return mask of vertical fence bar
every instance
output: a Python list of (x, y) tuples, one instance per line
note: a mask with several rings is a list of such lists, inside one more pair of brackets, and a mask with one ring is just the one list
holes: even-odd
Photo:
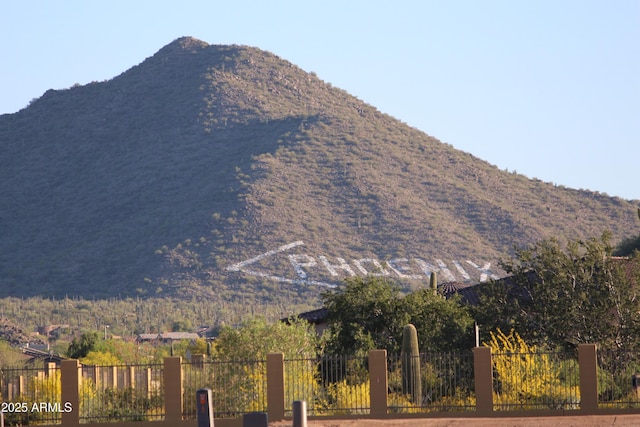
[(61, 417), (63, 426), (75, 426), (79, 425), (79, 418), (80, 404), (79, 400), (80, 370), (80, 366), (78, 360), (63, 360), (60, 367), (61, 375), (61, 395), (62, 405), (70, 404), (71, 408), (71, 412), (63, 412)]
[(640, 406), (640, 355), (637, 350), (620, 350), (597, 351), (598, 393), (598, 409), (604, 409), (633, 408), (637, 410)]
[(493, 383), (492, 362), (491, 347), (476, 347), (473, 349), (474, 359), (474, 374), (476, 398), (476, 410), (478, 414), (487, 415), (493, 413)]
[(387, 365), (387, 354), (386, 350), (369, 350), (369, 370), (370, 392), (370, 414), (375, 417), (384, 417), (387, 413), (387, 398), (388, 388)]
[(152, 369), (147, 367), (144, 371), (145, 375), (144, 379), (145, 381), (145, 385), (147, 394), (147, 398), (151, 398), (153, 395), (153, 381), (152, 383), (153, 378)]
[(284, 418), (285, 410), (285, 389), (284, 366), (284, 353), (267, 354), (267, 402), (268, 418), (270, 422), (276, 421), (280, 421)]
[(17, 395), (20, 396), (24, 394), (25, 394), (26, 390), (25, 383), (25, 379), (24, 375), (19, 375), (17, 378)]
[(182, 419), (183, 393), (182, 376), (182, 362), (181, 357), (168, 357), (164, 359), (164, 368), (163, 372), (164, 380), (165, 406), (165, 420), (169, 422), (180, 422)]
[(578, 347), (578, 356), (580, 376), (580, 410), (586, 413), (595, 413), (598, 408), (598, 392), (597, 369), (597, 352), (595, 344), (580, 344)]
[(50, 376), (54, 374), (57, 370), (57, 366), (55, 362), (47, 362), (45, 366), (46, 368), (46, 372), (45, 370), (46, 376)]
[(136, 366), (128, 366), (127, 368), (128, 382), (128, 386), (132, 389), (136, 389), (137, 384), (136, 383)]

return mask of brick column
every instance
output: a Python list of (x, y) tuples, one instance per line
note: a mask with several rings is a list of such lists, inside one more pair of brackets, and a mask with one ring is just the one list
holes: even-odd
[(283, 420), (285, 411), (284, 354), (280, 353), (267, 354), (267, 409), (269, 422), (278, 421)]
[(63, 426), (79, 426), (79, 414), (80, 404), (79, 397), (80, 365), (78, 360), (63, 360), (60, 367), (61, 379), (61, 405), (63, 409), (70, 407), (72, 411), (61, 413), (61, 420)]
[[(164, 384), (165, 410), (165, 421), (169, 423), (177, 423), (182, 420), (183, 400), (182, 367), (182, 361), (181, 357), (168, 357), (164, 359), (164, 370), (163, 374)], [(193, 399), (196, 399), (194, 394)]]
[(474, 359), (474, 372), (476, 403), (476, 410), (478, 414), (489, 415), (493, 412), (493, 385), (492, 364), (491, 347), (476, 347), (473, 349)]
[(580, 407), (581, 411), (591, 414), (597, 413), (598, 407), (597, 367), (597, 352), (595, 344), (580, 344), (578, 347), (578, 358), (580, 378)]
[(369, 370), (370, 392), (370, 415), (377, 418), (384, 418), (387, 414), (387, 398), (388, 388), (387, 365), (387, 350), (369, 350)]

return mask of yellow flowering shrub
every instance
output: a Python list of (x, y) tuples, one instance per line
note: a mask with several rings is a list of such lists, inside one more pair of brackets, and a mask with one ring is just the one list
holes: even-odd
[(578, 384), (578, 369), (576, 360), (563, 360), (558, 353), (554, 353), (542, 351), (533, 345), (529, 345), (513, 330), (507, 335), (498, 329), (496, 333), (491, 332), (491, 340), (488, 346), (492, 348), (494, 375), (494, 404), (496, 409), (575, 409), (579, 403), (580, 395)]
[(356, 384), (348, 384), (344, 378), (343, 380), (329, 385), (327, 392), (333, 409), (332, 414), (366, 414), (370, 405), (370, 385), (368, 381)]

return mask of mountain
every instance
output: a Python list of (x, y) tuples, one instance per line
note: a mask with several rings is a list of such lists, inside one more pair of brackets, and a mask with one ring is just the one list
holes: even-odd
[(500, 274), (495, 265), (514, 248), (551, 236), (566, 239), (590, 237), (609, 229), (617, 242), (637, 227), (636, 203), (598, 193), (561, 187), (500, 169), (407, 125), (271, 53), (250, 47), (213, 45), (191, 38), (180, 38), (112, 80), (48, 91), (18, 113), (0, 116), (0, 296), (27, 296), (100, 298), (118, 296), (159, 296), (237, 301), (241, 299), (309, 301), (350, 274), (387, 274), (410, 288), (425, 285), (429, 272), (437, 270), (440, 281), (480, 281)]

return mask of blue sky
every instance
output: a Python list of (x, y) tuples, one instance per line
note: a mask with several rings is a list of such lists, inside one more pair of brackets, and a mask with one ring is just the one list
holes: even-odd
[(47, 90), (109, 79), (137, 64), (180, 36), (193, 36), (211, 44), (244, 44), (270, 51), (410, 125), (499, 167), (567, 187), (593, 190), (628, 199), (640, 199), (640, 181), (637, 177), (640, 161), (640, 0), (402, 1), (211, 1), (48, 1), (22, 0), (0, 4), (0, 114), (15, 113)]

